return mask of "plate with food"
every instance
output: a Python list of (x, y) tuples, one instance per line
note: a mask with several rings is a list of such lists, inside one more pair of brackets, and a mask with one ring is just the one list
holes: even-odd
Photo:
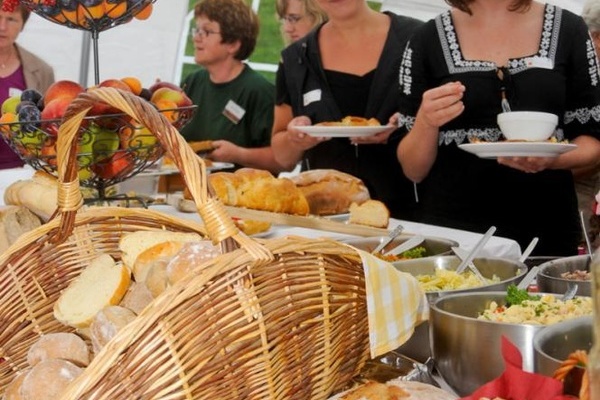
[(390, 128), (390, 125), (383, 125), (375, 118), (366, 118), (354, 116), (348, 116), (338, 121), (326, 121), (318, 123), (314, 125), (306, 126), (294, 126), (300, 131), (314, 137), (368, 137), (384, 131)]
[(556, 157), (562, 154), (575, 149), (577, 145), (569, 143), (551, 142), (515, 142), (503, 141), (501, 142), (481, 142), (464, 144), (460, 144), (458, 147), (463, 150), (483, 158), (512, 157)]

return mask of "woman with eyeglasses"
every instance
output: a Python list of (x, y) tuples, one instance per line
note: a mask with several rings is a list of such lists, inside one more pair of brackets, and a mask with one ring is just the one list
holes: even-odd
[(422, 22), (411, 18), (372, 10), (365, 0), (342, 0), (334, 2), (317, 0), (318, 4), (328, 16), (328, 20), (283, 50), (277, 78), (275, 119), (271, 144), (275, 158), (285, 169), (292, 169), (302, 160), (302, 169), (335, 169), (360, 178), (368, 188), (372, 198), (384, 201), (393, 217), (414, 219), (415, 202), (411, 183), (404, 177), (395, 157), (395, 150), (398, 139), (391, 128), (377, 135), (367, 138), (314, 138), (303, 133), (295, 126), (315, 124), (326, 121), (338, 121), (347, 116), (375, 118), (385, 125), (397, 109), (398, 69), (403, 49), (411, 33)]
[(181, 129), (181, 134), (189, 141), (211, 140), (214, 148), (208, 156), (211, 160), (234, 163), (238, 167), (242, 166), (270, 170), (276, 172), (278, 168), (269, 146), (273, 119), (274, 85), (244, 62), (254, 50), (259, 32), (259, 22), (257, 16), (244, 0), (201, 0), (194, 8), (195, 25), (192, 30), (195, 53), (195, 60), (202, 68), (188, 76), (181, 85), (197, 107), (191, 121)]
[[(563, 256), (577, 254), (581, 230), (571, 169), (597, 164), (600, 160), (600, 81), (598, 63), (587, 27), (581, 17), (553, 5), (527, 0), (447, 0), (452, 7), (416, 31), (406, 50), (400, 70), (400, 123), (408, 132), (398, 147), (397, 156), (407, 176), (418, 184), (424, 222), (484, 233), (491, 226), (497, 226), (496, 235), (516, 239), (523, 248), (535, 237), (540, 237), (534, 255)], [(502, 154), (496, 159), (486, 159), (462, 150), (459, 145), (475, 141), (494, 142), (504, 140), (497, 123), (497, 115), (502, 112), (501, 100), (505, 94), (512, 111), (543, 111), (558, 115), (559, 123), (555, 136), (559, 141), (567, 139), (578, 147), (567, 153), (536, 154), (537, 143), (521, 146), (521, 153)]]
[(316, 26), (324, 22), (328, 18), (325, 14), (314, 0), (276, 0), (276, 8), (277, 14), (280, 20), (282, 32), (286, 45), (294, 42), (303, 37)]
[[(18, 95), (25, 89), (34, 89), (43, 94), (54, 81), (54, 73), (52, 67), (35, 55), (18, 45), (16, 41), (30, 15), (30, 11), (18, 4), (13, 12), (0, 10), (0, 104), (9, 97)], [(23, 162), (4, 140), (0, 138), (0, 169), (23, 167)], [(0, 1), (1, 8), (4, 1)]]

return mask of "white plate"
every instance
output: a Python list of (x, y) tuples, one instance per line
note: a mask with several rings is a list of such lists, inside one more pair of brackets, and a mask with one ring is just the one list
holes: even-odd
[[(179, 173), (177, 167), (169, 165), (170, 166), (163, 166), (159, 169), (149, 169), (141, 172), (137, 175), (167, 175)], [(212, 164), (206, 167), (207, 172), (215, 171), (232, 168), (234, 167), (234, 163), (220, 162), (212, 162)]]
[(315, 137), (365, 137), (372, 136), (380, 132), (382, 132), (390, 128), (390, 125), (374, 126), (325, 126), (313, 125), (311, 126), (295, 126), (296, 129), (309, 135)]
[(492, 142), (488, 143), (476, 143), (462, 144), (457, 147), (474, 154), (482, 158), (511, 157), (555, 157), (563, 153), (573, 150), (578, 146), (574, 144), (554, 143), (544, 142)]

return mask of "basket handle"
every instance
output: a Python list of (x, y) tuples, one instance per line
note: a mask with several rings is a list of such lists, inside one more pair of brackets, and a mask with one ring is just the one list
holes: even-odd
[(205, 161), (198, 156), (174, 127), (152, 104), (132, 93), (109, 87), (101, 87), (88, 90), (78, 95), (71, 103), (66, 111), (59, 129), (57, 144), (58, 205), (57, 211), (61, 218), (59, 228), (50, 243), (60, 243), (66, 240), (73, 231), (76, 213), (83, 205), (83, 199), (80, 189), (78, 173), (78, 164), (76, 159), (79, 128), (85, 116), (96, 103), (102, 102), (120, 110), (148, 128), (173, 160), (190, 192), (209, 235), (214, 244), (220, 244), (230, 237), (253, 256), (257, 260), (270, 260), (274, 257), (266, 248), (247, 236), (237, 228), (219, 198), (210, 194)]

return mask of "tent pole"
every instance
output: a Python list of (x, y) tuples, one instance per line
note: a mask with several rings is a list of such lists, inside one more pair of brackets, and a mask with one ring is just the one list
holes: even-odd
[(84, 31), (82, 39), (82, 46), (80, 66), (79, 77), (79, 82), (83, 87), (87, 87), (88, 85), (89, 58), (90, 56), (90, 45), (91, 35), (89, 31)]

